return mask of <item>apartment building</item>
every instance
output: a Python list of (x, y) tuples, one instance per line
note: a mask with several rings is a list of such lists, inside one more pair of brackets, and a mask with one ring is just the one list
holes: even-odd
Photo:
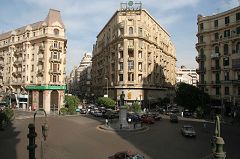
[[(11, 94), (15, 94), (16, 98), (15, 105), (19, 103), (18, 97), (25, 94), (28, 100), (28, 105), (33, 109), (43, 108), (48, 114), (52, 110), (56, 111), (63, 105), (65, 85), (65, 76), (66, 54), (66, 48), (67, 40), (65, 36), (65, 27), (61, 18), (60, 11), (52, 9), (51, 8), (45, 20), (24, 26), (2, 34), (0, 34), (0, 62), (1, 66), (0, 73), (0, 83), (2, 92), (8, 92)], [(26, 106), (22, 107), (26, 109)]]
[(129, 1), (129, 3), (121, 3), (121, 8), (116, 11), (97, 36), (97, 40), (93, 47), (92, 72), (92, 83), (94, 94), (98, 96), (106, 95), (118, 101), (121, 93), (124, 92), (126, 101), (130, 103), (137, 100), (141, 101), (154, 100), (168, 96), (172, 93), (170, 88), (174, 86), (176, 82), (176, 73), (175, 69), (176, 63), (176, 57), (174, 45), (171, 41), (169, 33), (144, 9), (142, 9), (142, 4)]
[(92, 57), (91, 53), (85, 53), (82, 59), (81, 60), (80, 65), (77, 67), (76, 65), (74, 68), (71, 72), (70, 75), (71, 79), (70, 80), (70, 87), (69, 89), (71, 94), (75, 95), (80, 96), (83, 98), (87, 97), (87, 98), (92, 96), (91, 89), (91, 73)]
[(176, 78), (177, 82), (176, 80), (177, 83), (181, 82), (189, 84), (195, 86), (197, 86), (198, 79), (199, 77), (197, 73), (196, 74), (196, 69), (187, 68), (184, 66), (179, 67), (181, 68), (177, 68), (176, 73)]
[(240, 104), (240, 7), (238, 7), (231, 9), (227, 11), (209, 16), (198, 15), (198, 31), (197, 35), (198, 39), (198, 43), (196, 44), (196, 48), (198, 52), (196, 59), (199, 65), (197, 72), (199, 75), (200, 80), (198, 86), (212, 97), (213, 99), (220, 100), (223, 106), (230, 111), (230, 107), (234, 105)]

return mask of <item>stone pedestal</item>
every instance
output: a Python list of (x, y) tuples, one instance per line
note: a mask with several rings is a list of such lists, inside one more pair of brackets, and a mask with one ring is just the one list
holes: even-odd
[(127, 120), (127, 108), (124, 106), (120, 106), (119, 119), (120, 129), (123, 128), (129, 128), (129, 126)]

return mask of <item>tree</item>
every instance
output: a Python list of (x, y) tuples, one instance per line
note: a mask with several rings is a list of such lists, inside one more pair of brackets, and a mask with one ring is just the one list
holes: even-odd
[(97, 99), (97, 103), (100, 105), (102, 105), (108, 108), (110, 108), (114, 109), (115, 107), (115, 103), (116, 103), (113, 99), (106, 97), (100, 97)]
[(135, 112), (140, 112), (141, 110), (141, 104), (140, 106), (139, 102), (134, 102), (131, 107), (132, 111)]
[(67, 109), (68, 107), (68, 112), (71, 114), (75, 114), (76, 113), (76, 109), (80, 102), (80, 99), (76, 96), (65, 96), (65, 101)]
[[(204, 110), (206, 109), (207, 102), (208, 104), (210, 100), (210, 99), (209, 95), (204, 92), (198, 88), (194, 86), (185, 83), (181, 83), (177, 85), (176, 96), (175, 100), (177, 104), (182, 106), (188, 109), (195, 111), (197, 107), (200, 107)], [(199, 109), (201, 108), (197, 108)]]

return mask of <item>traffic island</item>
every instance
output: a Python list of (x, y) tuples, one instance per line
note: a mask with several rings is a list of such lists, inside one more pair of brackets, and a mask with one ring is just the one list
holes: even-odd
[(107, 131), (120, 132), (136, 132), (145, 131), (149, 130), (149, 127), (141, 124), (142, 123), (133, 124), (129, 124), (128, 127), (120, 127), (122, 126), (118, 123), (114, 123), (107, 125), (108, 124), (98, 125), (97, 127), (98, 129)]

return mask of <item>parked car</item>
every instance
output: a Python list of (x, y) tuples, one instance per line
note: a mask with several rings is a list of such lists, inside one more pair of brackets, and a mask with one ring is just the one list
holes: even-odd
[(119, 116), (118, 112), (111, 110), (107, 110), (103, 115), (102, 117), (108, 119), (120, 118), (119, 117)]
[(183, 116), (185, 117), (189, 117), (193, 116), (193, 111), (186, 109), (183, 111)]
[(132, 151), (120, 151), (122, 152), (118, 152), (113, 155), (114, 156), (109, 157), (109, 159), (144, 159), (144, 156), (140, 154), (136, 153)]
[(100, 110), (95, 110), (93, 113), (94, 116), (97, 117), (102, 117), (103, 114), (102, 113)]
[(181, 128), (181, 132), (183, 136), (194, 137), (196, 137), (196, 133), (193, 127), (194, 126), (189, 125), (185, 125)]
[(170, 122), (174, 122), (177, 123), (178, 121), (178, 116), (175, 114), (171, 114), (170, 117)]
[(141, 116), (141, 119), (142, 123), (150, 124), (154, 124), (155, 122), (154, 118), (151, 116), (145, 114)]
[(127, 115), (127, 120), (128, 122), (130, 118), (131, 120), (131, 122), (137, 122), (141, 121), (141, 120), (138, 114), (132, 112), (128, 112)]
[(86, 114), (87, 112), (87, 110), (85, 109), (80, 109), (80, 113), (82, 114)]
[(162, 118), (159, 113), (155, 112), (150, 112), (147, 114), (155, 119), (153, 120), (160, 121)]

